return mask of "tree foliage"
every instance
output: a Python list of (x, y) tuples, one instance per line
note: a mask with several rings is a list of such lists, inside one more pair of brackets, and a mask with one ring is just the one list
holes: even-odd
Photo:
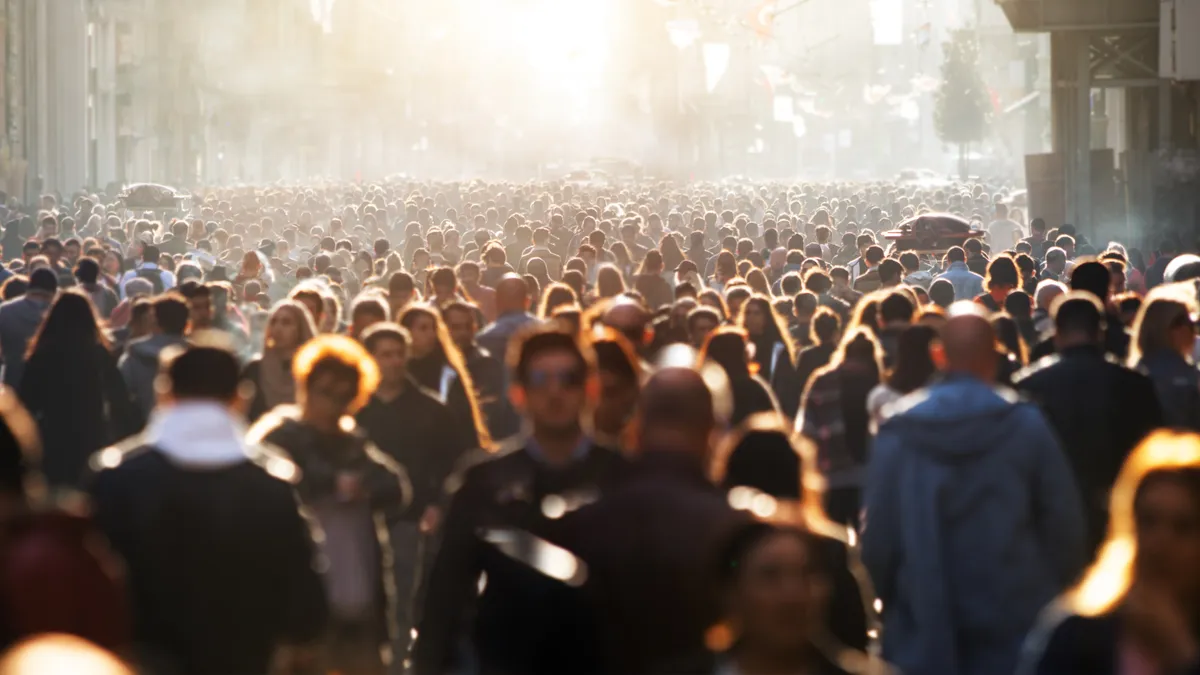
[(944, 45), (944, 60), (942, 66), (942, 83), (935, 96), (935, 128), (942, 142), (964, 144), (981, 141), (991, 120), (992, 110), (991, 100), (979, 69), (979, 45), (974, 35), (968, 31), (956, 31), (949, 42)]

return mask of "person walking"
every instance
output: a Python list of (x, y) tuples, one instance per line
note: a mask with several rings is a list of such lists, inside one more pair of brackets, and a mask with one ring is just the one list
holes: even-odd
[(160, 357), (167, 348), (181, 346), (186, 342), (185, 333), (188, 323), (189, 309), (185, 300), (177, 294), (168, 294), (152, 300), (152, 311), (155, 320), (152, 334), (131, 341), (126, 347), (118, 365), (127, 387), (143, 419), (148, 419), (156, 403), (155, 382), (159, 372)]
[(10, 387), (15, 387), (21, 382), (30, 341), (37, 332), (43, 321), (58, 290), (58, 277), (52, 270), (38, 270), (30, 273), (28, 287), (23, 296), (0, 304), (0, 351), (4, 364), (3, 383)]
[(1085, 525), (1081, 501), (1069, 465), (1047, 421), (1033, 404), (1020, 402), (1009, 392), (991, 386), (996, 373), (995, 334), (982, 309), (973, 303), (955, 303), (941, 335), (948, 375), (882, 425), (875, 441), (867, 478), (862, 556), (884, 608), (883, 658), (911, 675), (941, 674), (998, 675), (1014, 672), (1023, 639), (1043, 606), (1077, 577), (1085, 561)]
[(1108, 497), (1126, 457), (1148, 433), (1163, 424), (1163, 413), (1152, 379), (1107, 358), (1104, 353), (1105, 315), (1098, 301), (1090, 293), (1074, 291), (1058, 300), (1054, 308), (1056, 354), (1045, 358), (1017, 374), (1014, 379), (1015, 387), (1038, 404), (1060, 440), (1083, 496), (1088, 524), (1088, 550), (1095, 553), (1108, 529)]
[[(458, 486), (450, 501), (442, 530), (444, 538), (431, 572), (413, 656), (414, 672), (424, 673), (448, 672), (470, 661), (482, 672), (560, 673), (582, 671), (589, 659), (583, 650), (591, 631), (573, 620), (571, 592), (562, 586), (563, 581), (542, 571), (533, 552), (555, 545), (551, 534), (555, 503), (570, 509), (604, 494), (625, 475), (626, 462), (618, 453), (596, 446), (585, 432), (584, 417), (596, 394), (594, 360), (574, 335), (546, 327), (524, 335), (513, 348), (511, 381), (514, 401), (528, 417), (532, 434), (512, 451), (491, 456), (462, 470), (451, 482)], [(480, 592), (478, 578), (486, 573), (487, 584)], [(469, 641), (472, 653), (465, 655), (459, 649)]]
[(410, 376), (407, 367), (410, 357), (412, 339), (406, 328), (387, 322), (370, 327), (362, 337), (363, 345), (373, 358), (380, 372), (380, 381), (367, 404), (357, 413), (356, 418), (368, 437), (380, 450), (405, 468), (413, 487), (413, 502), (390, 530), (395, 573), (399, 655), (407, 655), (412, 630), (415, 626), (417, 593), (426, 560), (433, 560), (430, 551), (441, 516), (440, 503), (445, 483), (459, 459), (475, 447), (464, 443), (464, 436), (456, 431), (461, 422), (436, 394), (421, 386)]
[(262, 352), (247, 364), (242, 373), (242, 380), (254, 384), (254, 393), (247, 411), (247, 418), (252, 423), (277, 406), (296, 402), (296, 384), (292, 374), (292, 365), (296, 352), (317, 334), (316, 327), (312, 317), (306, 306), (296, 300), (283, 300), (276, 304), (268, 316)]
[(1152, 291), (1139, 310), (1132, 330), (1134, 337), (1130, 346), (1129, 365), (1146, 374), (1153, 382), (1163, 409), (1164, 422), (1170, 426), (1200, 431), (1200, 373), (1192, 362), (1196, 331), (1193, 321), (1194, 297), (1188, 297), (1186, 293), (1194, 293), (1190, 286), (1178, 287), (1168, 285)]
[(163, 368), (165, 391), (145, 432), (92, 456), (96, 474), (88, 483), (96, 522), (125, 563), (133, 606), (135, 661), (143, 671), (212, 675), (265, 672), (275, 666), (311, 667), (316, 656), (313, 650), (326, 625), (328, 609), (317, 566), (314, 538), (293, 497), (298, 468), (283, 454), (244, 442), (245, 429), (240, 414), (238, 364), (231, 352), (212, 346), (189, 346), (170, 358)]
[(324, 335), (309, 341), (294, 357), (292, 370), (297, 383), (298, 405), (277, 407), (249, 430), (248, 443), (268, 443), (283, 449), (299, 468), (298, 495), (324, 533), (322, 551), (327, 562), (324, 579), (332, 620), (323, 642), (328, 668), (369, 675), (381, 675), (388, 668), (380, 654), (395, 641), (396, 600), (390, 579), (393, 556), (387, 533), (408, 509), (413, 493), (404, 468), (377, 448), (353, 423), (352, 415), (364, 407), (380, 379), (374, 360), (356, 341), (341, 335)]
[(43, 440), (42, 468), (48, 484), (55, 488), (74, 488), (80, 485), (90, 456), (98, 450), (137, 431), (142, 421), (109, 348), (109, 344), (88, 297), (77, 291), (67, 291), (57, 297), (30, 345), (24, 371), (18, 389), (19, 396), (36, 420)]

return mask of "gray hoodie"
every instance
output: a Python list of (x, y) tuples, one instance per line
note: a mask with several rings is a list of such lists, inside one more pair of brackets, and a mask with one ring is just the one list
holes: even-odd
[(155, 334), (136, 339), (129, 344), (118, 365), (120, 371), (137, 406), (144, 418), (148, 418), (156, 400), (154, 382), (158, 372), (159, 362), (162, 351), (169, 346), (185, 344), (186, 339), (181, 335)]

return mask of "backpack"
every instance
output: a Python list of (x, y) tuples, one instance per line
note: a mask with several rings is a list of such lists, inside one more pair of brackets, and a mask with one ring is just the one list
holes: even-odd
[(136, 270), (136, 276), (150, 281), (153, 285), (155, 295), (163, 293), (165, 289), (161, 274), (161, 270), (156, 268), (140, 268)]

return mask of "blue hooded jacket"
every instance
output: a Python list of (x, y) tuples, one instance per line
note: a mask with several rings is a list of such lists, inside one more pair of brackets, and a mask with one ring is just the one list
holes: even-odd
[(983, 293), (984, 278), (970, 270), (965, 262), (952, 262), (946, 272), (939, 275), (934, 279), (947, 279), (955, 289), (955, 300), (972, 300), (977, 296)]
[(1022, 642), (1042, 607), (1074, 580), (1085, 564), (1085, 526), (1080, 498), (1068, 464), (1046, 420), (1034, 405), (1019, 401), (1015, 393), (964, 375), (955, 375), (897, 401), (896, 412), (879, 430), (868, 468), (862, 555), (884, 608), (883, 656), (908, 675), (1009, 675), (1014, 671)]

